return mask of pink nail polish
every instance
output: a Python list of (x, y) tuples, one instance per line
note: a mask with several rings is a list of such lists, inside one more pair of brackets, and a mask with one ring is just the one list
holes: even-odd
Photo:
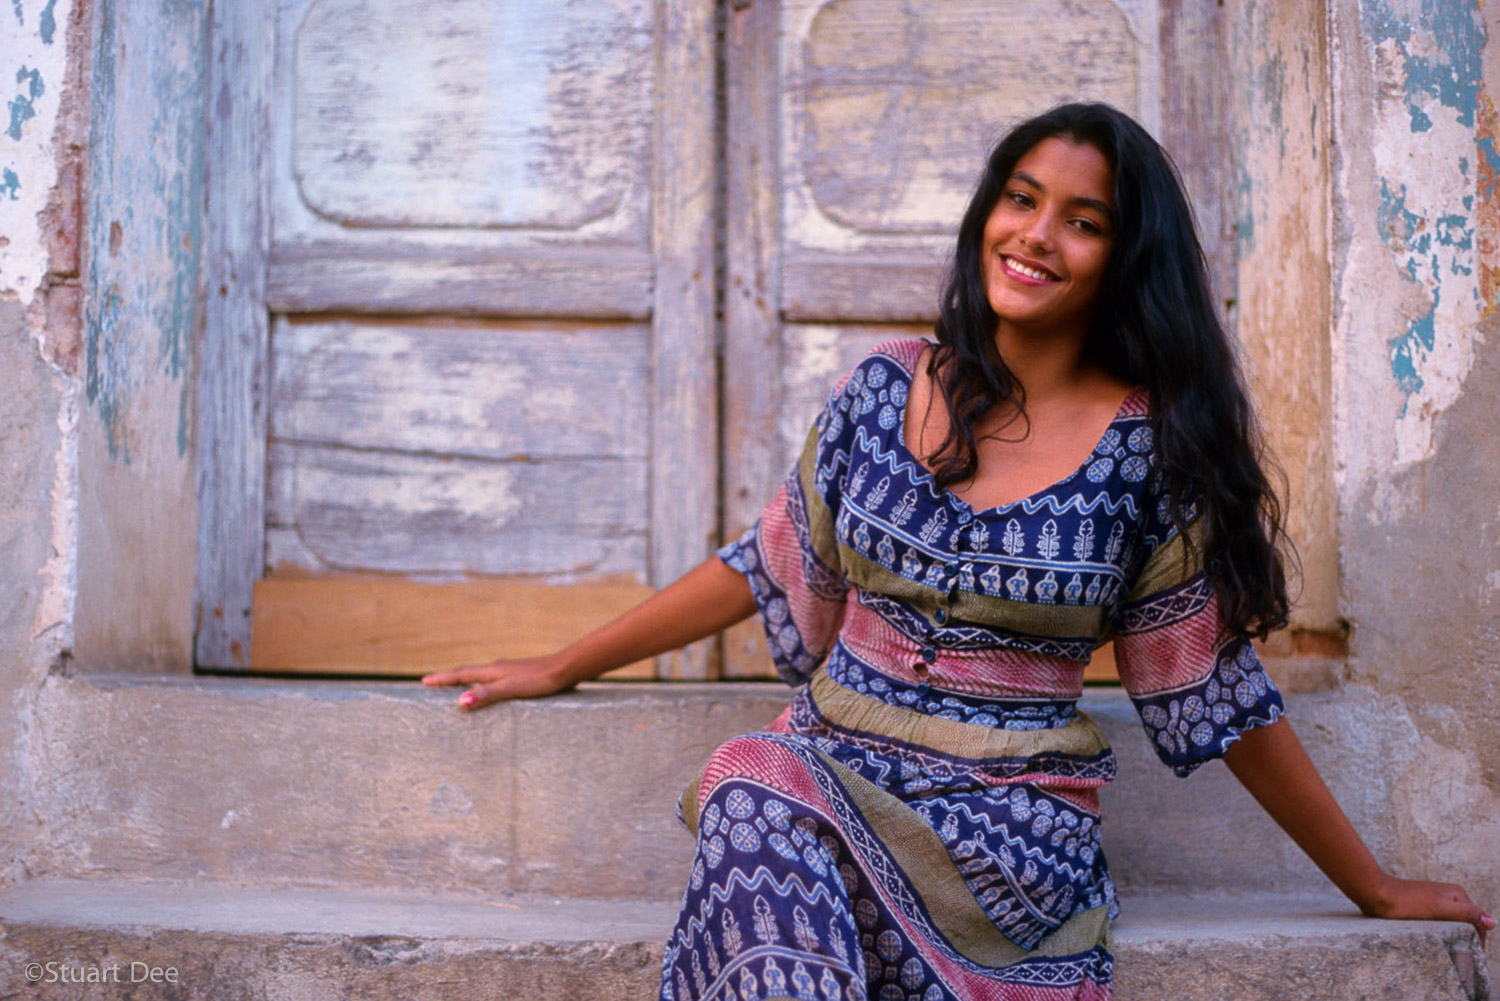
[(472, 693), (466, 693), (460, 697), (459, 701), (461, 705), (466, 706), (472, 705), (475, 700), (475, 698)]
[(1486, 930), (1496, 928), (1496, 919), (1488, 914), (1487, 913), (1480, 916), (1480, 923)]

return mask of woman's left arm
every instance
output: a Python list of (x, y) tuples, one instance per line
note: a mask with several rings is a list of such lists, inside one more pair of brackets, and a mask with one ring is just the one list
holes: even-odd
[(1474, 924), (1482, 942), (1497, 922), (1473, 903), (1464, 889), (1456, 884), (1398, 879), (1383, 871), (1332, 796), (1286, 719), (1274, 723), (1249, 730), (1225, 753), (1224, 760), (1237, 779), (1337, 887), (1367, 915), (1384, 918), (1453, 920)]

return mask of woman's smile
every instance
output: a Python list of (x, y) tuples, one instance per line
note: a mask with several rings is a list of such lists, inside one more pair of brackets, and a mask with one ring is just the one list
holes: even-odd
[(1042, 285), (1061, 280), (1058, 276), (1035, 262), (1017, 255), (1000, 255), (1006, 273), (1023, 284)]

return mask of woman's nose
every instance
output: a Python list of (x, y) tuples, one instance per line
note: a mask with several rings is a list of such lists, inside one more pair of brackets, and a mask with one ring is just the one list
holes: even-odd
[(1052, 234), (1053, 222), (1048, 213), (1036, 213), (1028, 221), (1022, 233), (1023, 242), (1039, 251), (1051, 251), (1053, 244), (1053, 238)]

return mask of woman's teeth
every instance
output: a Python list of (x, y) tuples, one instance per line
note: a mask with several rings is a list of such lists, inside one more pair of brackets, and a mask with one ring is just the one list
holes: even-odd
[(1043, 281), (1052, 281), (1056, 279), (1050, 274), (1025, 265), (1007, 256), (1005, 260), (1010, 268), (1020, 274), (1033, 279)]

